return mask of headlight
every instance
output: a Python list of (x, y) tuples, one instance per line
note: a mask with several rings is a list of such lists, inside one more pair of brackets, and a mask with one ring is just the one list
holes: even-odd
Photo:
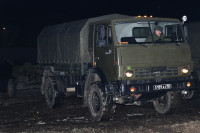
[(125, 74), (127, 78), (128, 77), (129, 78), (133, 76), (133, 71), (129, 70), (127, 70)]
[(182, 71), (182, 73), (186, 74), (190, 71), (189, 70), (188, 68), (184, 68), (180, 71)]

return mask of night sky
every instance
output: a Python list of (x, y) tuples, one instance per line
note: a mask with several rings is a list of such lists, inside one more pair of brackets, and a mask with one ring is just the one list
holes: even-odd
[[(66, 0), (62, 1), (56, 0), (53, 1), (49, 0), (0, 0), (0, 27), (1, 25), (0, 39), (1, 47), (36, 47), (36, 38), (37, 36), (44, 26), (66, 22), (76, 20), (93, 17), (109, 14), (116, 13), (134, 16), (141, 15), (152, 15), (155, 17), (165, 17), (176, 18), (181, 19), (183, 15), (188, 15), (188, 22), (196, 21), (200, 21), (200, 5), (198, 2), (186, 1), (182, 1), (156, 0), (152, 1), (138, 0)], [(7, 29), (3, 29), (4, 26)]]

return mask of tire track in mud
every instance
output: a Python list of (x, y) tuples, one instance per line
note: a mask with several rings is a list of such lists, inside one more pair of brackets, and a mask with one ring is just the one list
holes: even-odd
[(3, 131), (12, 132), (12, 128), (14, 128), (20, 132), (27, 131), (31, 128), (36, 132), (46, 129), (49, 131), (53, 129), (53, 131), (57, 131), (56, 128), (60, 131), (72, 131), (83, 131), (87, 130), (87, 132), (106, 132), (123, 131), (132, 132), (136, 130), (150, 129), (157, 131), (167, 132), (169, 131), (164, 129), (158, 128), (166, 125), (168, 129), (175, 124), (180, 123), (186, 123), (190, 121), (200, 120), (200, 108), (199, 106), (200, 100), (194, 100), (187, 103), (181, 106), (178, 111), (174, 111), (174, 113), (170, 115), (160, 115), (156, 113), (154, 109), (152, 104), (145, 105), (144, 107), (132, 106), (117, 105), (116, 113), (111, 120), (107, 121), (95, 122), (91, 120), (90, 115), (88, 109), (83, 107), (82, 100), (81, 98), (71, 97), (66, 97), (63, 105), (58, 107), (54, 109), (50, 109), (46, 108), (45, 98), (41, 95), (39, 90), (28, 90), (26, 91), (20, 91), (15, 98), (10, 98), (5, 94), (0, 93), (0, 132)]

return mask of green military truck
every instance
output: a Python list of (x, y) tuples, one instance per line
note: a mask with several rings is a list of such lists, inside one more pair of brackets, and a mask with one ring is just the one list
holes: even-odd
[[(63, 97), (73, 94), (83, 98), (83, 105), (88, 108), (92, 118), (97, 121), (110, 118), (115, 111), (116, 104), (133, 105), (143, 106), (147, 103), (152, 102), (157, 112), (161, 114), (166, 114), (170, 112), (176, 102), (177, 95), (184, 95), (196, 88), (195, 82), (191, 74), (193, 70), (193, 64), (191, 60), (191, 52), (186, 40), (184, 32), (182, 28), (182, 24), (178, 19), (164, 18), (140, 17), (133, 17), (116, 14), (109, 15), (72, 22), (45, 27), (38, 37), (38, 62), (40, 70), (43, 74), (41, 89), (42, 94), (44, 94), (48, 107), (52, 108), (63, 103)], [(154, 40), (146, 42), (146, 38), (154, 35), (154, 28), (158, 26), (162, 28), (162, 34), (164, 34), (166, 39), (162, 40)]]

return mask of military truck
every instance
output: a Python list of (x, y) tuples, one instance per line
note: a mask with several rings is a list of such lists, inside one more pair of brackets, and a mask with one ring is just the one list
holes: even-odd
[[(69, 96), (74, 94), (78, 97), (82, 97), (84, 107), (88, 107), (92, 119), (98, 121), (105, 119), (109, 119), (115, 112), (116, 104), (133, 105), (143, 106), (147, 103), (152, 102), (157, 112), (161, 114), (166, 114), (171, 112), (178, 97), (196, 88), (195, 82), (191, 74), (193, 70), (189, 45), (188, 46), (182, 26), (182, 22), (176, 19), (167, 18), (135, 17), (117, 14), (113, 14), (104, 16), (50, 26), (44, 28), (38, 37), (38, 62), (40, 70), (43, 73), (41, 89), (41, 93), (45, 96), (46, 102), (49, 108), (53, 108), (63, 103), (64, 96)], [(162, 27), (162, 32), (165, 36), (166, 40), (153, 40), (150, 43), (145, 41), (148, 36), (153, 36), (156, 25)]]

